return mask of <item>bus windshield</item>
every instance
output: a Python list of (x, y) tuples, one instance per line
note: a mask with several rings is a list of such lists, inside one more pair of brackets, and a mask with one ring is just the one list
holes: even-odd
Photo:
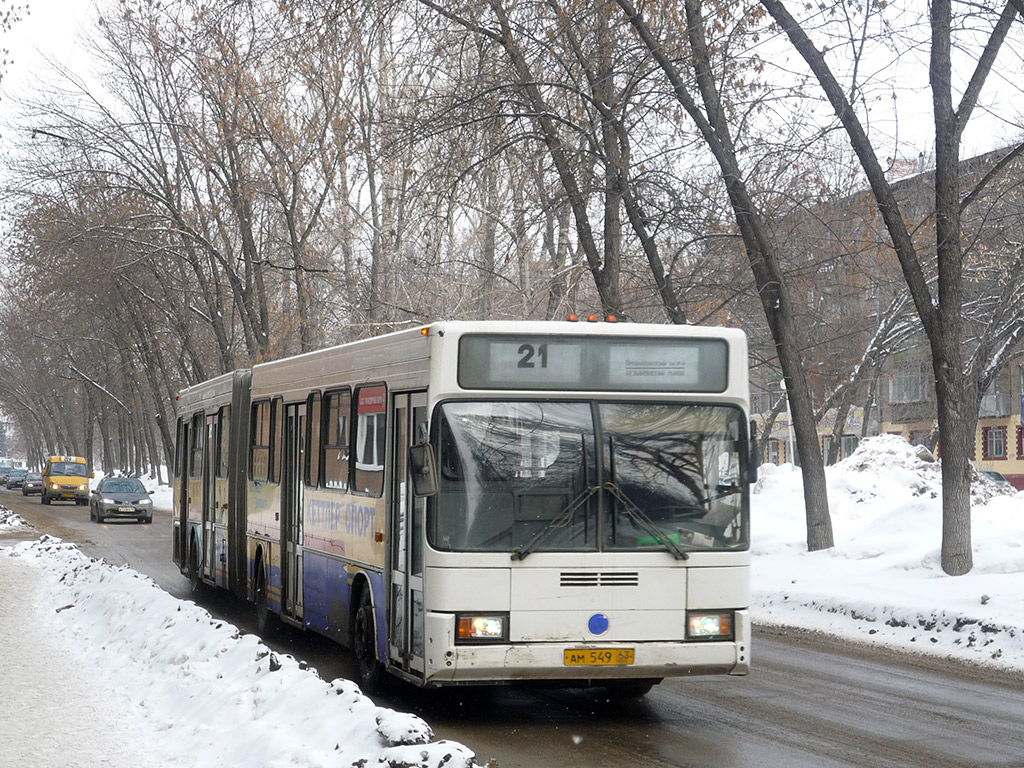
[(439, 494), (430, 502), (429, 523), (431, 545), (448, 551), (507, 551), (521, 558), (535, 551), (667, 550), (680, 558), (693, 551), (745, 549), (748, 544), (748, 509), (745, 479), (747, 452), (742, 410), (728, 406), (650, 403), (521, 401), (511, 402), (459, 402), (441, 404), (438, 414)]

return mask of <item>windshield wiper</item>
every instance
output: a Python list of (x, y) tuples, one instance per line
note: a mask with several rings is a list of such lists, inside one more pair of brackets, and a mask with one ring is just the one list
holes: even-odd
[(660, 543), (678, 560), (686, 560), (690, 558), (688, 552), (680, 547), (671, 537), (658, 528), (648, 516), (640, 510), (638, 506), (632, 502), (614, 482), (607, 482), (602, 488), (607, 491), (616, 499), (624, 505), (626, 514), (633, 523), (644, 530)]
[(553, 518), (531, 538), (529, 542), (515, 550), (511, 556), (511, 560), (523, 560), (534, 551), (541, 541), (549, 535), (552, 531), (565, 526), (570, 522), (575, 513), (594, 493), (601, 490), (601, 486), (594, 486), (583, 490), (559, 512), (557, 516)]

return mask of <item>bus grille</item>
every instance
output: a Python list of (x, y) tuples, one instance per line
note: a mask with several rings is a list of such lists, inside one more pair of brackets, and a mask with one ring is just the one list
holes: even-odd
[(639, 587), (639, 577), (637, 572), (630, 572), (615, 571), (611, 572), (561, 572), (560, 587)]

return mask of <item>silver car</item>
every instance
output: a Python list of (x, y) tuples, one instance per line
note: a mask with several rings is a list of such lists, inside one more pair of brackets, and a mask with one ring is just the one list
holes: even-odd
[(90, 518), (99, 524), (107, 519), (131, 518), (144, 523), (152, 523), (153, 503), (150, 494), (141, 481), (135, 478), (117, 477), (105, 477), (97, 485), (90, 495)]
[(42, 494), (43, 486), (42, 475), (38, 472), (28, 472), (25, 476), (21, 488), (23, 496), (27, 496), (33, 494)]

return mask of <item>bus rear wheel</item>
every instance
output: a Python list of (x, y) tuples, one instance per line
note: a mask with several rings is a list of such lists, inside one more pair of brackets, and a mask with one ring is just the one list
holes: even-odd
[(354, 616), (353, 648), (357, 663), (360, 686), (364, 693), (378, 693), (382, 686), (383, 669), (376, 657), (376, 644), (374, 614), (368, 585), (361, 591), (359, 604)]

